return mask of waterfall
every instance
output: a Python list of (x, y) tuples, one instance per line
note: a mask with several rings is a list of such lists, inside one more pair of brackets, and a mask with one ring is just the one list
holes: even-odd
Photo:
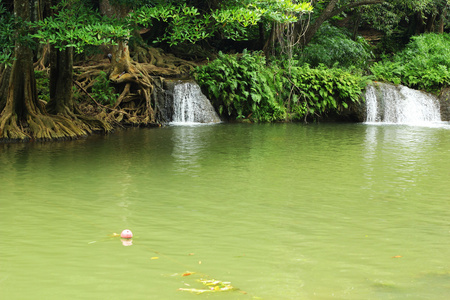
[(440, 106), (438, 98), (430, 94), (415, 90), (409, 88), (401, 85), (397, 86), (388, 84), (377, 83), (374, 85), (369, 85), (366, 89), (365, 97), (366, 99), (366, 122), (373, 123), (417, 124), (441, 121), (440, 110)]
[(173, 91), (173, 109), (172, 123), (178, 124), (201, 123), (216, 123), (220, 122), (220, 118), (215, 111), (209, 100), (201, 91), (200, 87), (195, 82), (187, 81), (180, 81), (175, 84)]

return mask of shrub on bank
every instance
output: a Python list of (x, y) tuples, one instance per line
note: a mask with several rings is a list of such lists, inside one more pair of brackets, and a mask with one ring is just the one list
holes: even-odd
[(320, 28), (318, 32), (310, 43), (301, 51), (300, 56), (303, 61), (314, 67), (316, 67), (323, 64), (330, 68), (334, 66), (342, 68), (347, 68), (354, 67), (363, 69), (367, 68), (370, 61), (374, 56), (371, 50), (371, 47), (363, 37), (357, 36), (355, 40), (351, 39), (351, 34), (344, 28), (340, 28), (333, 26), (328, 23), (324, 23)]
[(198, 67), (195, 74), (196, 80), (221, 116), (231, 119), (247, 119), (254, 122), (270, 122), (313, 119), (324, 116), (328, 113), (340, 113), (352, 103), (359, 101), (359, 97), (365, 85), (365, 79), (338, 68), (329, 69), (322, 65), (317, 68), (312, 68), (308, 65), (301, 65), (294, 63), (289, 69), (281, 67), (280, 64), (271, 66), (266, 65), (265, 57), (259, 53), (249, 53), (244, 51), (241, 55), (228, 55), (220, 53), (217, 59), (207, 65)]
[(245, 51), (240, 55), (228, 55), (220, 53), (218, 58), (209, 64), (196, 69), (196, 79), (214, 106), (221, 116), (227, 115), (229, 118), (244, 119), (249, 119), (260, 122), (270, 122), (284, 119), (286, 115), (286, 111), (283, 106), (283, 102), (279, 94), (281, 88), (281, 84), (279, 76), (272, 76), (270, 69), (266, 67), (265, 58), (259, 53), (251, 54)]
[(390, 58), (374, 64), (370, 69), (377, 80), (391, 82), (395, 84), (402, 84), (411, 88), (424, 90), (432, 92), (439, 90), (444, 86), (450, 84), (450, 34), (441, 34), (430, 33), (419, 36), (414, 36), (411, 41), (404, 50), (396, 54)]

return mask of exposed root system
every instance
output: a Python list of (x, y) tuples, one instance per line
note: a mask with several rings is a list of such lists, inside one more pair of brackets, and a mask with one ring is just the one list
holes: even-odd
[[(196, 64), (163, 53), (160, 49), (138, 47), (133, 56), (135, 60), (131, 59), (126, 45), (121, 45), (113, 52), (111, 60), (103, 59), (95, 61), (84, 61), (73, 66), (73, 83), (79, 91), (76, 104), (72, 107), (67, 107), (53, 114), (47, 112), (53, 110), (43, 101), (34, 99), (26, 100), (26, 113), (20, 117), (14, 112), (13, 101), (0, 100), (0, 141), (54, 140), (65, 139), (73, 139), (88, 135), (94, 132), (108, 132), (119, 126), (158, 126), (162, 122), (157, 119), (158, 104), (157, 97), (162, 91), (162, 78), (172, 77), (181, 77), (190, 73)], [(115, 102), (106, 104), (96, 98), (92, 90), (93, 86), (102, 72), (106, 73), (110, 83), (118, 95)], [(47, 66), (47, 51), (44, 47), (41, 59), (34, 64), (35, 70), (45, 70)], [(0, 82), (3, 92), (8, 92), (12, 85), (8, 86), (9, 72), (3, 72), (3, 79), (0, 73)], [(28, 97), (35, 93), (30, 90)], [(24, 80), (33, 81), (31, 77)]]

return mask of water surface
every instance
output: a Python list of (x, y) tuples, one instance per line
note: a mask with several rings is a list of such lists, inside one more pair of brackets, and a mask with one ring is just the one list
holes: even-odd
[[(445, 127), (384, 126), (365, 124), (302, 125), (298, 124), (218, 124), (209, 126), (173, 127), (121, 131), (109, 136), (94, 136), (87, 139), (67, 142), (0, 145), (0, 233), (3, 238), (0, 248), (0, 299), (355, 299), (450, 299), (450, 177), (450, 130)], [(198, 295), (178, 288), (204, 288), (196, 280), (202, 278), (231, 282), (239, 290)], [(109, 236), (127, 228), (134, 232), (133, 246), (124, 247), (119, 238)], [(188, 271), (196, 273), (189, 276), (181, 276)]]

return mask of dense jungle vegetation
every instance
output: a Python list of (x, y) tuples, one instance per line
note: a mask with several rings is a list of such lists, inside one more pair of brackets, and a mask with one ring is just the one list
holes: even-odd
[(256, 122), (301, 121), (306, 122), (344, 115), (359, 105), (364, 87), (372, 80), (391, 82), (436, 93), (450, 84), (450, 53), (449, 16), (450, 0), (302, 0), (206, 0), (136, 0), (0, 0), (0, 141), (44, 140), (77, 138), (96, 132), (109, 132), (118, 126), (159, 126), (161, 122), (157, 98), (162, 92), (164, 78), (194, 77), (223, 119)]

